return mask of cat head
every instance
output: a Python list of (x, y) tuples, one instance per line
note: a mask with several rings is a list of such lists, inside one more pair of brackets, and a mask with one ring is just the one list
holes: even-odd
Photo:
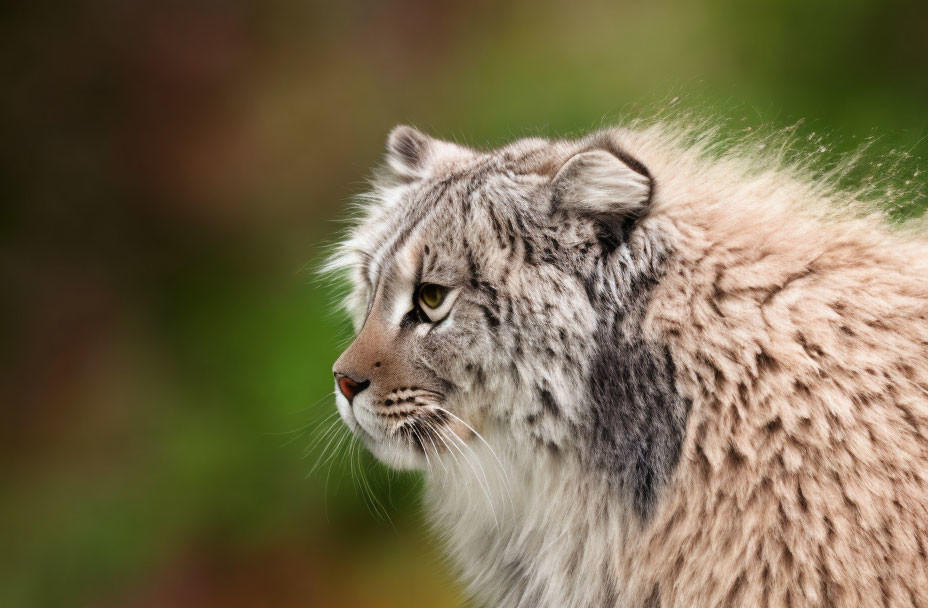
[(352, 284), (347, 304), (358, 335), (333, 366), (337, 406), (344, 421), (382, 462), (401, 468), (423, 467), (429, 454), (447, 451), (489, 429), (506, 434), (528, 449), (562, 450), (573, 441), (572, 434), (596, 416), (589, 398), (603, 382), (594, 376), (601, 349), (603, 319), (632, 306), (639, 280), (650, 266), (638, 232), (654, 198), (654, 181), (646, 167), (604, 132), (578, 141), (522, 140), (486, 153), (430, 137), (408, 126), (394, 128), (387, 141), (386, 168), (365, 200), (364, 216), (341, 246), (331, 266), (347, 270)]

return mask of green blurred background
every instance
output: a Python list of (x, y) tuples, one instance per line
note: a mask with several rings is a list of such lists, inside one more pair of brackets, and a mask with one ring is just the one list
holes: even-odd
[[(379, 159), (386, 132), (399, 121), (475, 145), (493, 145), (519, 135), (571, 135), (676, 102), (722, 120), (731, 134), (804, 121), (799, 136), (816, 147), (825, 133), (829, 155), (877, 138), (870, 155), (878, 175), (882, 153), (911, 158), (913, 193), (925, 188), (917, 167), (928, 159), (928, 3), (876, 0), (667, 2), (428, 0), (332, 2), (285, 0), (219, 2), (99, 0), (80, 4), (34, 2), (5, 7), (0, 26), (0, 156), (0, 267), (3, 297), (0, 301), (0, 606), (232, 606), (433, 607), (461, 605), (460, 592), (422, 521), (416, 476), (387, 474), (365, 454), (345, 451), (312, 470), (329, 438), (325, 418), (334, 411), (330, 368), (351, 330), (333, 305), (339, 291), (311, 274), (343, 225), (346, 204)], [(914, 215), (924, 209), (924, 197), (912, 196), (903, 212)]]

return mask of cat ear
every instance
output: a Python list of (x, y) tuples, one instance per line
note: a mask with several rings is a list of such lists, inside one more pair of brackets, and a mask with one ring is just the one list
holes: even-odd
[(592, 149), (575, 154), (558, 170), (552, 181), (554, 202), (554, 208), (581, 214), (595, 219), (616, 233), (630, 222), (643, 216), (650, 204), (653, 190), (653, 180), (645, 167), (639, 162), (623, 153), (617, 154), (605, 149)]
[(387, 139), (387, 152), (386, 159), (390, 168), (399, 175), (408, 178), (419, 177), (422, 173), (429, 154), (433, 139), (414, 128), (406, 125), (399, 125), (390, 132)]
[(429, 174), (432, 169), (437, 163), (466, 157), (473, 154), (470, 150), (453, 143), (433, 138), (410, 126), (404, 125), (399, 125), (392, 130), (387, 139), (387, 148), (386, 161), (391, 170), (400, 177), (406, 179), (419, 179)]

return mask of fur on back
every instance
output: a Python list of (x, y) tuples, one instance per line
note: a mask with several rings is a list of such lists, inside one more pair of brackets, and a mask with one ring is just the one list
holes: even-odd
[(805, 177), (802, 168), (740, 152), (712, 154), (689, 132), (659, 124), (607, 130), (576, 141), (523, 140), (489, 153), (431, 143), (428, 170), (412, 171), (423, 158), (421, 133), (391, 151), (399, 166), (371, 194), (365, 213), (333, 265), (351, 268), (355, 288), (348, 302), (362, 336), (385, 295), (370, 277), (399, 257), (448, 248), (447, 272), (464, 276), (453, 314), (429, 329), (378, 329), (378, 340), (403, 340), (402, 355), (377, 354), (401, 357), (426, 382), (432, 372), (444, 405), (415, 401), (425, 411), (445, 411), (464, 426), (443, 430), (447, 417), (420, 429), (410, 461), (365, 427), (365, 401), (338, 401), (344, 418), (384, 462), (425, 469), (427, 513), (472, 597), (493, 607), (680, 606), (928, 606), (928, 243), (916, 235), (891, 230), (851, 193)]

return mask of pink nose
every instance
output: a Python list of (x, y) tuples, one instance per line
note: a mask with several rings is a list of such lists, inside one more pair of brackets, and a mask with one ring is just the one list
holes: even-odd
[(355, 396), (366, 388), (371, 383), (367, 381), (358, 382), (348, 376), (336, 373), (336, 382), (341, 393), (348, 399), (349, 403), (352, 402)]

